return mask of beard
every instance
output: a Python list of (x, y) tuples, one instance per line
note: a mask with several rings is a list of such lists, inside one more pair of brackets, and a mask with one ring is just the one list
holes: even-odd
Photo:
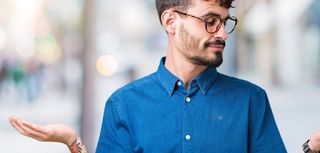
[(180, 28), (180, 31), (179, 36), (183, 43), (182, 49), (181, 51), (184, 56), (192, 63), (197, 65), (201, 65), (209, 67), (214, 67), (214, 68), (218, 67), (222, 64), (223, 60), (223, 56), (222, 51), (216, 52), (214, 57), (207, 57), (206, 52), (210, 44), (222, 45), (225, 46), (225, 44), (224, 40), (218, 39), (212, 42), (206, 42), (202, 45), (199, 48), (199, 44), (201, 43), (199, 39), (197, 39), (193, 36), (184, 28), (183, 23)]

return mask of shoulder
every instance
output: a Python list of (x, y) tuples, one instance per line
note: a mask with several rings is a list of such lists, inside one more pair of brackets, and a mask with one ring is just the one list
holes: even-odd
[(249, 81), (233, 77), (228, 76), (223, 74), (219, 74), (218, 80), (216, 81), (217, 87), (220, 93), (224, 93), (222, 94), (229, 98), (231, 97), (235, 99), (232, 100), (238, 101), (236, 100), (241, 101), (242, 104), (246, 104), (250, 108), (253, 113), (254, 114), (258, 112), (260, 112), (270, 107), (269, 104), (268, 96), (265, 90), (261, 87)]
[(111, 99), (114, 98), (119, 99), (119, 97), (128, 96), (130, 96), (130, 94), (140, 92), (143, 90), (146, 90), (146, 88), (154, 86), (154, 85), (157, 81), (157, 78), (155, 73), (153, 73), (139, 79), (132, 81), (116, 90), (110, 97)]
[(221, 73), (219, 73), (216, 83), (217, 84), (222, 88), (225, 88), (229, 90), (232, 89), (237, 91), (248, 92), (253, 93), (251, 92), (258, 93), (265, 93), (265, 90), (261, 87), (256, 84), (253, 83), (249, 81), (234, 77), (229, 76)]

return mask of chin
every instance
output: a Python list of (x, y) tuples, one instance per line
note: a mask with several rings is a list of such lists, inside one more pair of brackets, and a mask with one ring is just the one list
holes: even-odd
[(213, 58), (203, 57), (197, 56), (193, 57), (190, 59), (194, 64), (201, 65), (209, 67), (218, 67), (222, 64), (223, 60), (222, 57), (222, 53), (220, 57), (220, 55), (212, 57)]
[(220, 53), (213, 55), (213, 57), (211, 58), (207, 58), (205, 64), (206, 62), (206, 66), (211, 67), (218, 67), (223, 63), (223, 59), (221, 51)]

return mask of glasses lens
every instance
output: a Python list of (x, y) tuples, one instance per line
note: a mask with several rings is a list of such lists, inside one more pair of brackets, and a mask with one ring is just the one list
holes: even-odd
[(236, 21), (232, 19), (228, 19), (225, 23), (225, 29), (228, 34), (232, 33), (236, 25)]
[(217, 17), (212, 17), (205, 19), (206, 21), (206, 25), (207, 31), (210, 33), (212, 33), (216, 32), (220, 23), (220, 19)]
[[(220, 18), (216, 17), (211, 17), (207, 19), (206, 20), (206, 26), (207, 30), (209, 33), (213, 33), (217, 32), (220, 28), (221, 26), (220, 22), (221, 22)], [(229, 34), (233, 32), (236, 25), (236, 19), (232, 18), (230, 18), (226, 20), (223, 24), (225, 25), (224, 27), (226, 32)]]

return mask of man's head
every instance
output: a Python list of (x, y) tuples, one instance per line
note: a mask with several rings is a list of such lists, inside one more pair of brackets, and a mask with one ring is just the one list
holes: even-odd
[[(233, 28), (237, 22), (236, 18), (230, 17), (229, 12), (233, 0), (156, 0), (156, 6), (159, 14), (160, 22), (168, 33), (170, 49), (180, 54), (191, 63), (198, 65), (217, 67), (222, 63), (222, 52), (224, 48), (228, 33), (233, 31)], [(230, 30), (228, 25), (231, 25)]]

